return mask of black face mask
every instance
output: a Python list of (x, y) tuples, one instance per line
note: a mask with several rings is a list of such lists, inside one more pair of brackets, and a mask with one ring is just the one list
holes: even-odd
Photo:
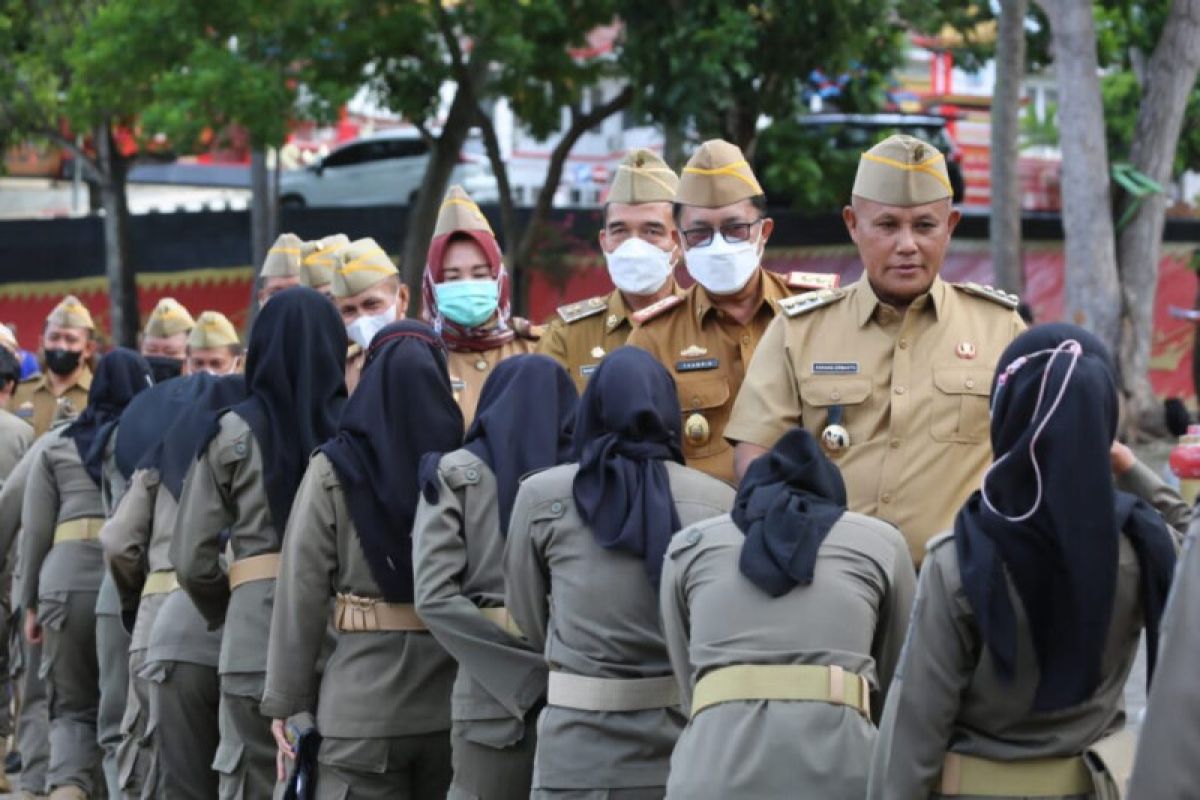
[(68, 376), (78, 368), (82, 356), (81, 352), (56, 348), (44, 350), (46, 366), (52, 372), (61, 376)]
[(154, 383), (158, 384), (181, 375), (184, 364), (184, 360), (163, 356), (144, 356), (151, 369), (151, 373)]

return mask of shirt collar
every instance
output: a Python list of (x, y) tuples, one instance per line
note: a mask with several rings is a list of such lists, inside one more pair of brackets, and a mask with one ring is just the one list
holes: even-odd
[[(760, 265), (757, 278), (760, 282), (761, 297), (759, 306), (754, 313), (758, 314), (764, 304), (770, 306), (773, 312), (776, 302), (791, 294), (784, 288), (782, 279), (774, 281), (768, 274), (768, 270)], [(693, 287), (694, 299), (694, 311), (697, 322), (702, 323), (709, 312), (716, 310), (709, 293), (697, 282)]]
[[(857, 284), (854, 300), (855, 319), (860, 329), (872, 318), (877, 308), (882, 304), (873, 290), (865, 271)], [(914, 299), (909, 308), (920, 311), (931, 304), (935, 318), (940, 321), (946, 301), (947, 289), (946, 284), (939, 276), (935, 276), (928, 292)]]

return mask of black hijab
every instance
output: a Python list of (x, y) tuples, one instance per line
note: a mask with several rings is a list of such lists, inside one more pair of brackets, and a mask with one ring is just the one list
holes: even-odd
[[(316, 291), (305, 287), (294, 287), (274, 295), (261, 309), (251, 329), (246, 357), (244, 378), (248, 396), (230, 409), (247, 422), (260, 449), (264, 466), (264, 483), (274, 527), (283, 534), (295, 494), (313, 451), (335, 434), (346, 395), (344, 368), (347, 346), (346, 329), (333, 305)], [(219, 429), (213, 418), (197, 447), (203, 449)]]
[(102, 478), (104, 454), (107, 443), (125, 408), (137, 394), (152, 386), (149, 366), (141, 355), (129, 348), (117, 348), (100, 359), (88, 393), (88, 405), (64, 432), (64, 436), (73, 439), (87, 473), (99, 488)]
[(423, 455), (432, 451), (444, 452), (460, 448), (463, 434), (463, 420), (448, 377), (445, 347), (431, 327), (417, 321), (399, 321), (382, 328), (372, 339), (358, 386), (347, 404), (335, 437), (320, 447), (341, 479), (361, 547), (385, 601), (411, 603), (413, 598), (412, 525), (419, 498), (418, 470)]
[[(1159, 622), (1174, 564), (1174, 547), (1159, 514), (1140, 500), (1114, 489), (1109, 452), (1117, 427), (1118, 402), (1110, 353), (1098, 339), (1080, 328), (1060, 323), (1034, 327), (1012, 342), (1001, 357), (992, 391), (991, 441), (995, 460), (982, 485), (958, 513), (955, 522), (955, 542), (964, 588), (980, 631), (1001, 676), (1014, 678), (1016, 663), (1016, 622), (1004, 575), (1012, 580), (1029, 624), (1040, 674), (1033, 710), (1043, 712), (1070, 707), (1090, 697), (1101, 680), (1101, 659), (1112, 617), (1117, 577), (1119, 537), (1123, 531), (1137, 551), (1152, 670)], [(1029, 454), (1032, 445), (1040, 473), (1041, 497), (1038, 503), (1038, 476)], [(1068, 349), (1072, 340), (1081, 346), (1077, 361)]]
[(573, 483), (573, 495), (580, 513), (601, 548), (629, 552), (642, 558), (651, 583), (658, 588), (664, 553), (672, 535), (681, 528), (664, 461), (684, 462), (681, 440), (681, 412), (673, 379), (667, 370), (644, 350), (627, 346), (608, 353), (590, 379), (579, 406), (573, 442), (580, 467)]
[(771, 597), (781, 596), (800, 584), (811, 584), (819, 546), (846, 509), (847, 500), (845, 485), (840, 471), (821, 451), (813, 436), (802, 428), (794, 428), (782, 437), (769, 452), (752, 463), (741, 482), (731, 514), (732, 521), (746, 535), (739, 561), (740, 572)]

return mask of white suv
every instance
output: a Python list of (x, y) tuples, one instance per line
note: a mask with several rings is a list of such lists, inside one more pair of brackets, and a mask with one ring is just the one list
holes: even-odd
[[(285, 207), (400, 204), (410, 206), (418, 194), (429, 160), (428, 146), (417, 134), (404, 131), (382, 133), (350, 142), (333, 151), (320, 161), (306, 168), (287, 171), (280, 174), (280, 203)], [(498, 186), (487, 160), (461, 154), (448, 183), (461, 185), (477, 203), (498, 202)]]

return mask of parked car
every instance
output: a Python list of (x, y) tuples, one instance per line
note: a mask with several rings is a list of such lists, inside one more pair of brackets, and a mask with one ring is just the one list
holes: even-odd
[[(410, 204), (416, 199), (429, 161), (428, 145), (415, 132), (390, 131), (352, 141), (334, 150), (319, 161), (305, 168), (287, 171), (280, 175), (280, 202), (285, 207), (356, 205)], [(498, 202), (498, 185), (488, 162), (475, 156), (461, 155), (451, 174), (450, 184), (459, 184), (479, 203)]]

